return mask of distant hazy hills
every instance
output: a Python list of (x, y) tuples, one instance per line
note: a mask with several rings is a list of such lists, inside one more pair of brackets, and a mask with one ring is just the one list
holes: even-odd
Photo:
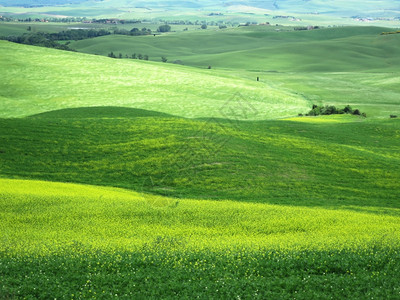
[(28, 7), (43, 6), (64, 5), (77, 4), (86, 2), (90, 2), (86, 0), (0, 0), (0, 5), (5, 6), (21, 6)]
[(355, 0), (351, 1), (345, 0), (326, 1), (318, 0), (268, 0), (264, 1), (256, 0), (242, 0), (234, 1), (224, 0), (220, 1), (198, 0), (180, 0), (176, 1), (166, 0), (151, 1), (137, 0), (0, 0), (0, 5), (7, 6), (42, 6), (83, 4), (89, 6), (120, 7), (136, 7), (157, 8), (163, 7), (171, 9), (177, 9), (181, 8), (186, 9), (191, 8), (195, 9), (226, 10), (230, 7), (245, 6), (265, 9), (274, 12), (282, 11), (296, 13), (314, 13), (335, 15), (350, 16), (400, 16), (400, 0)]

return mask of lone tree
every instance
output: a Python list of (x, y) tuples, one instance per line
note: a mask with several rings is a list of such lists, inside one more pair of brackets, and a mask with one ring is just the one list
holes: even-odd
[(157, 31), (160, 32), (170, 32), (171, 30), (171, 26), (170, 26), (166, 24), (164, 25), (162, 25), (158, 27)]
[(205, 24), (204, 23), (201, 27), (201, 29), (207, 29), (207, 25)]
[(161, 58), (162, 62), (166, 63), (168, 60), (166, 57), (162, 56)]

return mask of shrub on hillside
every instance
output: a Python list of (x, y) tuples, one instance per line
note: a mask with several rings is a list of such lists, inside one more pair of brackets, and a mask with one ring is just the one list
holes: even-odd
[(162, 25), (158, 27), (157, 31), (160, 32), (170, 32), (171, 30), (171, 26), (166, 24), (164, 25)]
[(349, 114), (353, 113), (353, 110), (350, 105), (348, 105), (343, 109), (344, 113), (349, 113)]
[[(311, 110), (305, 115), (308, 116), (328, 115), (339, 114), (344, 114), (363, 115), (361, 116), (366, 117), (366, 113), (361, 113), (359, 109), (352, 110), (354, 109), (349, 105), (348, 105), (342, 109), (339, 109), (332, 105), (319, 106), (314, 104)], [(298, 116), (302, 115), (304, 114), (298, 114), (300, 115)]]
[(313, 106), (312, 110), (307, 114), (310, 116), (325, 115), (338, 114), (338, 111), (336, 107), (327, 105), (325, 106), (321, 106), (313, 105)]

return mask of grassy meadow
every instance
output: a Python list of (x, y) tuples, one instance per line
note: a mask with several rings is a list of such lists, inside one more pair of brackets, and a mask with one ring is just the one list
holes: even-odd
[(150, 60), (161, 61), (162, 56), (168, 57), (168, 62), (177, 62), (202, 69), (212, 66), (212, 72), (247, 79), (252, 81), (259, 77), (261, 83), (295, 95), (302, 98), (310, 103), (344, 105), (350, 104), (358, 107), (371, 116), (383, 117), (392, 114), (398, 114), (399, 82), (394, 74), (398, 74), (400, 63), (396, 50), (400, 45), (400, 35), (380, 35), (388, 28), (372, 27), (358, 27), (328, 28), (310, 31), (293, 31), (293, 27), (280, 27), (277, 33), (275, 26), (250, 26), (237, 29), (227, 29), (218, 31), (190, 32), (160, 36), (131, 37), (114, 35), (74, 42), (70, 46), (82, 52), (103, 55), (113, 52), (129, 56), (140, 53), (149, 55)]
[(203, 201), (183, 199), (176, 203), (176, 199), (161, 198), (170, 205), (156, 209), (144, 194), (111, 188), (35, 181), (0, 179), (1, 255), (2, 294), (11, 298), (27, 296), (38, 298), (54, 297), (71, 299), (120, 297), (125, 298), (221, 297), (226, 298), (263, 299), (267, 297), (292, 298), (322, 297), (397, 297), (400, 293), (396, 278), (399, 267), (399, 215), (396, 209), (390, 210), (393, 214), (371, 208), (361, 211), (254, 204), (226, 201)]
[(354, 116), (311, 118), (312, 122), (307, 122), (307, 117), (285, 120), (251, 121), (232, 121), (221, 119), (191, 120), (136, 109), (108, 107), (98, 107), (61, 110), (21, 119), (0, 119), (1, 161), (2, 176), (18, 177), (114, 186), (181, 198), (186, 197), (202, 199), (229, 199), (233, 200), (307, 206), (335, 206), (350, 205), (388, 207), (397, 207), (398, 193), (392, 192), (399, 189), (400, 175), (398, 171), (400, 144), (398, 137), (400, 128), (399, 120), (370, 120)]
[(68, 52), (60, 52), (56, 50), (25, 46), (0, 41), (0, 51), (9, 59), (1, 61), (0, 88), (0, 117), (20, 117), (63, 108), (109, 105), (130, 107), (153, 110), (185, 117), (224, 117), (218, 110), (239, 93), (252, 107), (252, 113), (245, 117), (251, 119), (263, 119), (275, 116), (289, 116), (308, 109), (310, 105), (307, 100), (289, 92), (271, 87), (267, 84), (219, 73), (215, 73), (211, 70), (195, 70), (176, 65), (167, 65), (150, 62), (131, 60), (127, 61)]
[[(398, 274), (400, 267), (400, 120), (388, 116), (400, 114), (399, 61), (396, 52), (400, 35), (380, 36), (384, 28), (334, 28), (297, 32), (290, 28), (259, 27), (172, 33), (155, 37), (108, 36), (70, 43), (82, 54), (0, 41), (0, 86), (0, 299), (108, 299), (112, 298), (135, 299), (209, 298), (238, 299), (400, 299)], [(298, 113), (307, 113), (313, 104), (343, 107), (348, 104), (367, 113), (367, 118), (353, 115), (298, 117)], [(151, 61), (103, 57), (109, 52), (149, 54)], [(168, 56), (168, 63), (158, 62), (160, 56)], [(184, 65), (169, 63), (181, 59)]]
[(382, 27), (348, 27), (326, 28), (312, 30), (294, 31), (293, 27), (259, 26), (246, 26), (238, 28), (231, 28), (220, 30), (190, 31), (177, 34), (172, 33), (160, 36), (142, 36), (138, 37), (113, 35), (78, 41), (72, 43), (71, 48), (87, 53), (105, 55), (112, 51), (130, 55), (134, 53), (148, 54), (150, 58), (159, 61), (161, 56), (166, 56), (172, 62), (179, 60), (186, 65), (206, 68), (209, 64), (216, 68), (224, 68), (246, 70), (250, 71), (259, 70), (270, 72), (344, 72), (371, 71), (376, 72), (389, 71), (398, 71), (399, 61), (396, 50), (400, 43), (400, 35), (379, 35), (389, 29)]

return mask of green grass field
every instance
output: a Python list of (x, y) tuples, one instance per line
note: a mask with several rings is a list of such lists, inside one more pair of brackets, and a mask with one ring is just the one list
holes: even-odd
[[(310, 118), (311, 122), (302, 122), (308, 118), (264, 121), (230, 121), (222, 119), (192, 120), (133, 109), (106, 107), (64, 110), (22, 119), (0, 119), (1, 155), (1, 173), (7, 177), (19, 177), (115, 186), (182, 198), (187, 197), (202, 199), (223, 199), (293, 205), (312, 206), (335, 206), (348, 205), (390, 207), (398, 207), (397, 199), (400, 179), (398, 172), (400, 144), (398, 137), (400, 123), (396, 120), (370, 120), (352, 116), (346, 117)], [(319, 119), (326, 122), (314, 122)]]
[[(130, 30), (133, 28), (137, 28), (141, 29), (144, 28), (150, 29), (157, 34), (157, 30), (161, 23), (157, 22), (146, 22), (134, 24), (135, 23), (121, 24), (122, 23), (116, 24), (88, 23), (74, 22), (68, 22), (64, 23), (58, 22), (2, 22), (0, 25), (0, 36), (10, 36), (21, 35), (25, 33), (29, 33), (27, 29), (30, 25), (31, 29), (30, 32), (40, 32), (51, 33), (77, 29), (104, 29), (112, 32), (116, 29), (121, 29)], [(201, 25), (185, 25), (175, 24), (170, 27), (173, 32), (180, 32), (187, 28), (189, 30), (199, 30)], [(208, 26), (210, 30), (218, 28), (217, 26)]]
[[(398, 299), (400, 295), (398, 280), (400, 254), (400, 120), (388, 118), (390, 114), (400, 114), (398, 77), (400, 64), (395, 53), (398, 36), (380, 36), (381, 28), (337, 28), (306, 32), (278, 32), (253, 27), (221, 31), (188, 32), (157, 37), (113, 37), (116, 47), (139, 45), (150, 52), (163, 50), (170, 59), (185, 57), (186, 66), (160, 62), (108, 58), (103, 56), (61, 51), (0, 41), (0, 103), (0, 299), (85, 299), (92, 298), (155, 299), (190, 298), (257, 299)], [(367, 113), (367, 118), (350, 115), (297, 117), (311, 109), (312, 104), (350, 105)], [(84, 42), (109, 52), (99, 38)], [(330, 47), (336, 47), (332, 55), (321, 61)]]
[(170, 34), (156, 37), (150, 36), (135, 37), (114, 35), (79, 41), (72, 43), (71, 47), (81, 52), (106, 55), (112, 51), (130, 55), (134, 53), (147, 53), (150, 58), (159, 61), (161, 56), (167, 56), (171, 61), (180, 60), (187, 65), (201, 67), (231, 68), (246, 70), (259, 70), (281, 72), (317, 72), (398, 71), (399, 61), (396, 50), (400, 44), (400, 35), (383, 36), (379, 34), (389, 29), (381, 27), (357, 27), (329, 28), (307, 31), (293, 31), (293, 27), (257, 26), (250, 26), (213, 31), (209, 30), (201, 32), (193, 31), (177, 34)]
[[(215, 72), (211, 70), (196, 70), (174, 65), (168, 65), (132, 60), (127, 61), (59, 51), (34, 47), (22, 46), (2, 41), (0, 41), (0, 52), (9, 59), (1, 61), (2, 71), (0, 75), (0, 117), (19, 117), (52, 110), (65, 108), (109, 105), (141, 108), (163, 112), (185, 117), (224, 117), (218, 110), (239, 93), (253, 108), (254, 113), (247, 116), (248, 119), (260, 119), (290, 116), (307, 109), (310, 105), (303, 97), (272, 87), (267, 84)], [(24, 76), (16, 76), (19, 72), (23, 72)]]
[(148, 54), (151, 60), (160, 61), (162, 56), (166, 56), (170, 63), (178, 60), (187, 65), (203, 69), (212, 66), (213, 72), (248, 79), (252, 81), (259, 77), (261, 82), (282, 91), (287, 91), (310, 102), (340, 105), (350, 104), (359, 107), (369, 115), (383, 117), (392, 114), (399, 114), (398, 100), (399, 96), (398, 76), (400, 63), (396, 50), (399, 46), (400, 35), (383, 36), (379, 34), (388, 29), (375, 27), (359, 27), (329, 28), (311, 31), (296, 32), (291, 28), (282, 27), (280, 32), (276, 32), (274, 27), (253, 26), (219, 31), (191, 32), (153, 37), (106, 36), (72, 43), (71, 47), (84, 52), (103, 55), (112, 52), (130, 56), (134, 53)]
[(0, 249), (2, 282), (1, 294), (9, 298), (28, 296), (39, 298), (89, 298), (132, 297), (149, 298), (195, 297), (254, 298), (263, 299), (267, 297), (292, 298), (364, 297), (395, 298), (399, 296), (397, 274), (399, 267), (399, 216), (397, 210), (381, 211), (372, 208), (361, 211), (249, 204), (227, 201), (200, 201), (184, 199), (175, 204), (176, 199), (161, 199), (172, 204), (162, 209), (155, 208), (143, 194), (115, 189), (36, 181), (26, 181), (1, 179), (0, 186), (1, 245)]

